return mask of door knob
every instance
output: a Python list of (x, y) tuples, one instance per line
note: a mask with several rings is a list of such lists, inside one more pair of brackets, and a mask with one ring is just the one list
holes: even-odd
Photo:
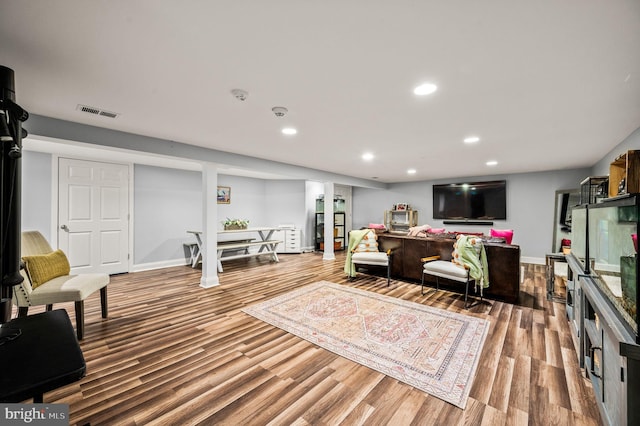
[(61, 225), (61, 227), (60, 228), (65, 231), (68, 232), (69, 232), (69, 227), (68, 229), (67, 225)]

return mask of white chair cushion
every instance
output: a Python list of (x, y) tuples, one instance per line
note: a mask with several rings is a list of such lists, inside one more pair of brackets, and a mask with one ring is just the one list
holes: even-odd
[(42, 284), (32, 291), (29, 297), (31, 305), (40, 305), (60, 303), (72, 301), (79, 301), (83, 300), (96, 291), (106, 286), (110, 280), (109, 275), (98, 273), (92, 274), (68, 275), (55, 278)]
[(466, 282), (467, 278), (467, 271), (463, 267), (459, 266), (452, 262), (448, 261), (437, 260), (437, 261), (428, 262), (424, 264), (423, 271), (426, 274), (447, 278), (459, 281)]
[(388, 257), (386, 253), (382, 252), (357, 252), (352, 254), (351, 259), (353, 264), (363, 264), (384, 266), (388, 266)]

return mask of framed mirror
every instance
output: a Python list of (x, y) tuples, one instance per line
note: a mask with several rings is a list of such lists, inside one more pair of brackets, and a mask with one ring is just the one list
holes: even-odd
[(552, 249), (552, 253), (556, 253), (560, 252), (562, 248), (561, 243), (562, 239), (571, 239), (571, 215), (572, 209), (580, 203), (580, 189), (568, 189), (566, 190), (557, 190), (555, 193), (555, 206), (553, 234)]

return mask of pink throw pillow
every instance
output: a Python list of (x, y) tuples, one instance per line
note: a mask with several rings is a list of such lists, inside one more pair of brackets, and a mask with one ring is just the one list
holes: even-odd
[(445, 232), (445, 228), (431, 228), (426, 231), (428, 233), (438, 234), (443, 233)]
[(637, 234), (635, 233), (631, 235), (631, 236), (633, 243), (636, 254), (638, 251), (638, 243)]
[(490, 231), (490, 235), (491, 237), (504, 238), (507, 244), (511, 244), (513, 236), (513, 230), (503, 230), (493, 229), (493, 227)]

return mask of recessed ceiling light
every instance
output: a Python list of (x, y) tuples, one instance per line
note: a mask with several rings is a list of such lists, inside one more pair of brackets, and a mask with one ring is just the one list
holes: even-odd
[(409, 174), (416, 174), (417, 170), (416, 172), (416, 169), (408, 169), (407, 172)]
[(437, 86), (435, 84), (429, 83), (424, 83), (414, 88), (414, 94), (420, 96), (428, 95), (433, 93), (437, 90)]
[(478, 142), (480, 139), (480, 138), (476, 136), (472, 136), (464, 139), (464, 143), (465, 143), (469, 144)]
[(293, 135), (297, 134), (297, 130), (294, 128), (283, 128), (282, 131), (283, 134), (288, 135)]
[(489, 161), (487, 161), (486, 164), (488, 166), (495, 166), (499, 163), (497, 161), (493, 160)]
[(371, 161), (374, 157), (375, 156), (371, 153), (365, 153), (362, 155), (362, 159), (366, 161)]

